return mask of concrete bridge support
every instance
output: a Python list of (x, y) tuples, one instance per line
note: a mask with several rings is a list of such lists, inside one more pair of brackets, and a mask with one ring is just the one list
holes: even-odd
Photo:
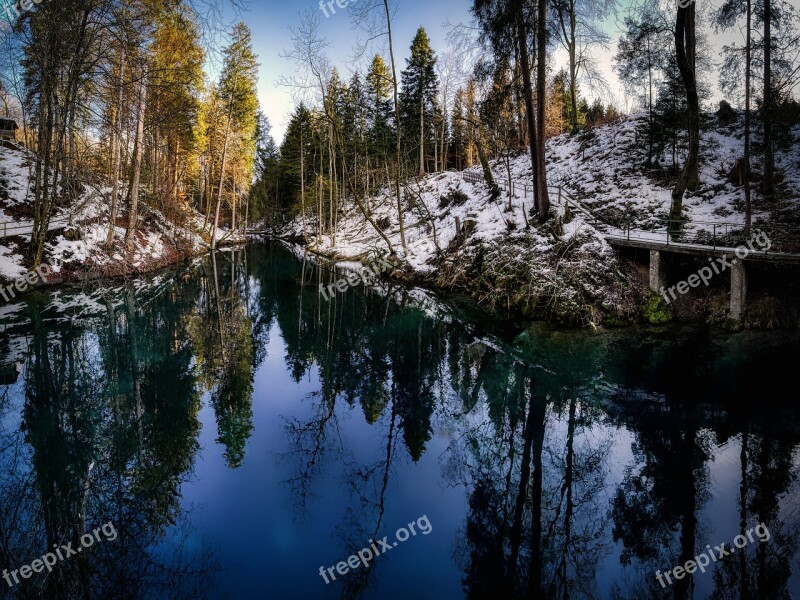
[(655, 250), (650, 250), (649, 282), (649, 286), (652, 291), (657, 294), (660, 294), (662, 289), (666, 284), (665, 270), (662, 261), (661, 251)]
[(742, 260), (737, 259), (732, 261), (731, 278), (730, 318), (734, 320), (739, 321), (743, 318), (746, 307), (747, 281), (745, 265)]

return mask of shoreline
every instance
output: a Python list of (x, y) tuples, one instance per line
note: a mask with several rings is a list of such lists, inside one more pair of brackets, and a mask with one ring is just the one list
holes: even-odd
[[(616, 319), (614, 314), (602, 314), (603, 306), (588, 305), (584, 307), (602, 316), (596, 321), (577, 323), (550, 314), (539, 305), (530, 312), (524, 304), (505, 304), (505, 311), (487, 298), (485, 290), (471, 289), (458, 284), (445, 286), (448, 274), (442, 272), (442, 268), (457, 269), (458, 265), (443, 265), (439, 263), (429, 272), (421, 272), (413, 269), (406, 263), (395, 263), (396, 269), (382, 274), (384, 278), (396, 283), (417, 286), (435, 293), (450, 293), (466, 296), (494, 317), (504, 321), (523, 322), (527, 324), (541, 323), (565, 329), (616, 329), (636, 326), (699, 325), (722, 331), (734, 332), (744, 330), (767, 331), (794, 331), (800, 328), (800, 305), (793, 303), (791, 295), (776, 296), (766, 291), (752, 291), (748, 303), (748, 312), (741, 322), (733, 322), (727, 316), (729, 294), (718, 287), (710, 289), (701, 295), (687, 295), (670, 304), (648, 289), (646, 275), (641, 272), (641, 265), (631, 258), (620, 255), (619, 260), (639, 301), (635, 306), (630, 306), (627, 318)], [(316, 258), (330, 262), (335, 266), (356, 263), (365, 265), (376, 258), (372, 255), (346, 256), (339, 251), (329, 252), (307, 245), (307, 240), (295, 234), (285, 235), (276, 234), (261, 234), (253, 239), (289, 246)], [(782, 310), (786, 312), (786, 319), (778, 319), (775, 314), (777, 303), (783, 303)], [(514, 288), (515, 280), (506, 282), (506, 288)], [(503, 249), (504, 243), (496, 243), (495, 250)]]
[[(105, 281), (113, 282), (133, 279), (177, 266), (207, 255), (212, 252), (211, 246), (207, 246), (197, 251), (191, 252), (178, 252), (176, 248), (166, 256), (158, 257), (143, 265), (134, 265), (127, 261), (117, 262), (112, 265), (93, 266), (97, 268), (84, 269), (84, 263), (73, 267), (62, 265), (57, 273), (50, 269), (50, 274), (45, 278), (40, 278), (36, 285), (19, 294), (13, 299), (9, 301), (22, 299), (26, 295), (32, 292), (48, 292), (57, 288), (86, 283), (93, 283)], [(217, 245), (216, 251), (247, 245), (251, 240), (241, 240)], [(0, 287), (14, 286), (16, 281), (24, 280), (24, 278), (8, 280), (0, 276)], [(35, 269), (26, 267), (26, 273), (36, 273)], [(45, 260), (41, 265), (48, 264)]]

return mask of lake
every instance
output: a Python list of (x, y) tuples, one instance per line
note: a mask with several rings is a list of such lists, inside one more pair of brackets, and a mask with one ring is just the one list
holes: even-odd
[(367, 289), (360, 285), (326, 300), (318, 291), (342, 276), (278, 245), (253, 244), (131, 282), (68, 288), (27, 296), (22, 304), (0, 306), (0, 540), (1, 596), (12, 598), (407, 598), (444, 600), (459, 598), (800, 598), (800, 502), (798, 480), (800, 417), (796, 387), (800, 340), (795, 332), (724, 333), (689, 326), (565, 332), (543, 325), (525, 327), (493, 319), (467, 300), (391, 285)]

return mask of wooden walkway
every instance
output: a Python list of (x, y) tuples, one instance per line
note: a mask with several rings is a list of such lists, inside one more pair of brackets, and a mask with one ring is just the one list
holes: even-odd
[[(782, 263), (800, 263), (800, 227), (753, 224), (748, 235), (746, 226), (741, 223), (694, 221), (670, 221), (662, 218), (655, 221), (652, 227), (645, 228), (634, 226), (632, 221), (621, 225), (613, 225), (602, 220), (592, 208), (577, 200), (561, 187), (548, 187), (551, 203), (563, 209), (568, 208), (572, 214), (580, 216), (599, 231), (612, 246), (626, 247), (703, 256), (733, 256), (738, 248), (744, 246), (760, 233), (765, 234), (769, 241), (769, 249), (748, 251), (748, 260)], [(533, 203), (533, 188), (531, 184), (511, 181), (511, 195), (517, 198), (529, 198)], [(462, 178), (465, 182), (477, 185), (485, 183), (482, 174), (472, 171), (462, 171)], [(509, 181), (496, 180), (497, 185), (507, 196), (509, 192)]]
[[(4, 222), (0, 223), (0, 241), (10, 237), (29, 236), (33, 235), (33, 223), (21, 223), (14, 221), (9, 222)], [(57, 231), (65, 229), (69, 225), (70, 219), (67, 218), (56, 220), (52, 220), (49, 224), (48, 231)]]
[[(753, 224), (749, 233), (742, 223), (655, 220), (649, 227), (634, 226), (632, 221), (619, 225), (610, 224), (601, 219), (594, 209), (575, 199), (562, 187), (548, 187), (551, 203), (562, 210), (581, 217), (599, 231), (611, 246), (633, 248), (700, 256), (734, 256), (737, 249), (747, 246), (754, 236), (763, 233), (769, 241), (767, 250), (754, 245), (755, 250), (748, 250), (747, 260), (780, 263), (800, 263), (800, 227)], [(531, 183), (496, 179), (496, 185), (508, 197), (509, 191), (517, 199), (530, 200), (530, 207), (533, 207), (533, 187)], [(459, 173), (462, 180), (473, 185), (486, 185), (482, 172), (475, 170), (467, 170)], [(248, 235), (267, 235), (269, 230), (249, 229)]]

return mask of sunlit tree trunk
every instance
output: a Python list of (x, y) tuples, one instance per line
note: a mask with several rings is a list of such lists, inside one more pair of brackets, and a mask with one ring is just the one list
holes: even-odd
[(147, 102), (147, 87), (144, 80), (140, 85), (140, 93), (137, 122), (137, 130), (135, 142), (134, 162), (133, 169), (133, 176), (129, 192), (128, 211), (128, 226), (126, 232), (125, 243), (126, 247), (130, 252), (133, 248), (138, 218), (138, 205), (141, 177), (141, 173), (144, 144), (144, 133), (145, 117)]

